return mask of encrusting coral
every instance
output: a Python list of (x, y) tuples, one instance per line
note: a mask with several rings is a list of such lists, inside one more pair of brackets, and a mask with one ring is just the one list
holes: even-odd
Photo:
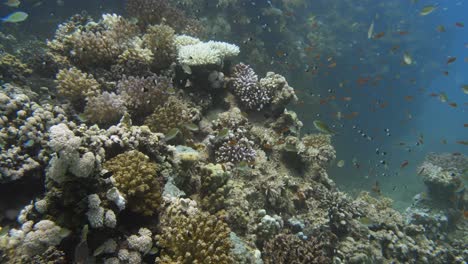
[(146, 216), (150, 216), (156, 214), (161, 205), (162, 193), (162, 184), (161, 180), (158, 176), (158, 169), (156, 163), (151, 162), (148, 156), (136, 150), (132, 150), (118, 155), (104, 163), (104, 168), (110, 171), (115, 182), (116, 187), (122, 192), (128, 202), (129, 209), (135, 212), (140, 213)]

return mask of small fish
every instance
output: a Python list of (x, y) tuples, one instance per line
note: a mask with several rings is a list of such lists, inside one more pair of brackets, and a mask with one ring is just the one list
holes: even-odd
[(400, 166), (400, 168), (404, 168), (410, 163), (408, 162), (410, 161), (406, 160), (402, 162)]
[(448, 64), (452, 63), (456, 61), (456, 57), (449, 57), (447, 61), (447, 65)]
[(405, 52), (403, 56), (403, 60), (406, 65), (411, 65), (413, 61), (412, 58), (409, 53)]
[(417, 174), (419, 176), (424, 172), (425, 168), (424, 166), (423, 168), (421, 168)]
[(428, 6), (423, 7), (421, 10), (419, 14), (422, 16), (424, 16), (428, 15), (434, 11), (435, 11), (437, 7), (436, 7), (432, 5), (428, 5)]
[(464, 27), (464, 23), (460, 22), (457, 22), (454, 24), (458, 27)]
[(385, 34), (385, 32), (381, 32), (373, 36), (374, 39), (378, 39), (382, 38)]
[(199, 129), (199, 128), (196, 124), (192, 123), (186, 123), (185, 122), (184, 127), (193, 132), (197, 132)]
[(458, 107), (456, 106), (458, 105), (454, 102), (449, 103), (450, 106), (454, 108)]
[(399, 31), (396, 33), (402, 36), (407, 35), (410, 33), (407, 31)]
[(439, 94), (439, 100), (444, 103), (448, 101), (448, 96), (443, 92)]
[(341, 168), (344, 167), (345, 163), (345, 161), (343, 160), (341, 160), (337, 162), (337, 167)]
[(180, 129), (176, 128), (174, 128), (170, 130), (166, 133), (164, 140), (166, 141), (169, 141), (175, 138), (181, 133)]
[(328, 65), (329, 68), (333, 68), (336, 67), (337, 63), (335, 62), (332, 63)]
[(468, 128), (468, 123), (465, 123), (464, 126), (466, 128)]
[(314, 120), (313, 123), (316, 129), (323, 133), (330, 134), (335, 134), (337, 133), (332, 130), (331, 130), (327, 124), (322, 121), (318, 120)]
[(371, 39), (373, 35), (374, 26), (374, 22), (373, 20), (369, 27), (367, 35), (369, 40), (370, 39)]
[(412, 96), (406, 96), (404, 97), (406, 101), (411, 101), (415, 98)]
[(463, 86), (461, 87), (464, 93), (467, 94), (468, 94), (468, 85), (464, 84), (465, 85), (461, 85)]
[(461, 141), (456, 141), (457, 144), (466, 145), (464, 146), (468, 145), (468, 141), (466, 140), (459, 140)]
[(1, 18), (2, 21), (6, 23), (18, 23), (24, 21), (28, 18), (28, 14), (24, 12), (20, 11), (19, 11), (12, 13), (3, 18)]
[(436, 30), (441, 33), (446, 32), (446, 30), (444, 26), (442, 25), (440, 25), (436, 27)]
[(373, 192), (379, 195), (381, 194), (381, 192), (380, 185), (378, 181), (375, 181), (375, 182), (371, 189)]
[(17, 7), (22, 3), (18, 0), (7, 0), (4, 4), (10, 7)]

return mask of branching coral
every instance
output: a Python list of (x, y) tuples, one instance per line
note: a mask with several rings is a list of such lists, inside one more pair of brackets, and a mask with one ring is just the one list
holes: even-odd
[(83, 72), (75, 67), (72, 67), (68, 69), (63, 69), (58, 72), (56, 76), (56, 80), (58, 93), (64, 97), (72, 102), (78, 102), (82, 101), (85, 97), (90, 96), (94, 96), (98, 94), (99, 87), (99, 83), (94, 79), (92, 75)]
[[(23, 93), (13, 93), (8, 86), (4, 86), (6, 94), (0, 91), (0, 181), (11, 181), (19, 179), (47, 163), (48, 159), (47, 151), (48, 129), (52, 126), (67, 121), (64, 110), (57, 106), (55, 107), (49, 104), (41, 105), (35, 102)], [(15, 89), (15, 87), (10, 88)]]
[(159, 69), (167, 68), (170, 64), (176, 60), (176, 47), (174, 41), (174, 30), (170, 27), (166, 25), (151, 25), (147, 30), (143, 38), (143, 43), (144, 47), (148, 49), (154, 54), (154, 62), (156, 63), (153, 65)]
[(0, 76), (4, 82), (5, 81), (13, 80), (15, 81), (23, 79), (26, 76), (31, 74), (32, 70), (25, 64), (19, 59), (13, 55), (8, 53), (0, 53)]
[(269, 91), (258, 84), (258, 77), (252, 68), (245, 64), (241, 63), (236, 65), (233, 69), (231, 81), (233, 88), (234, 92), (238, 98), (242, 106), (250, 110), (260, 110), (271, 101), (271, 97)]
[(290, 234), (280, 234), (275, 237), (266, 243), (264, 247), (264, 253), (263, 258), (265, 264), (286, 263), (300, 263), (321, 264), (332, 263), (333, 252), (336, 241), (336, 237), (330, 232), (324, 232), (316, 236), (303, 240), (298, 237), (298, 236)]
[(116, 187), (121, 191), (127, 200), (130, 210), (148, 216), (154, 215), (160, 207), (162, 191), (162, 184), (157, 175), (157, 165), (149, 160), (149, 157), (142, 153), (134, 150), (132, 150), (118, 155), (104, 163), (104, 168), (112, 172)]
[(148, 114), (155, 108), (163, 104), (167, 99), (172, 89), (172, 84), (170, 79), (163, 76), (152, 75), (147, 77), (135, 77), (131, 76), (127, 77), (125, 76), (117, 83), (117, 90), (124, 101), (126, 106), (137, 114)]
[(228, 195), (230, 188), (228, 185), (228, 181), (231, 175), (226, 171), (223, 168), (220, 164), (210, 164), (212, 163), (206, 165), (201, 168), (201, 189), (200, 191), (201, 207), (211, 213), (215, 213), (225, 208), (225, 197)]
[(96, 96), (88, 97), (84, 112), (87, 119), (91, 122), (103, 125), (109, 124), (113, 124), (119, 121), (126, 111), (125, 103), (124, 99), (120, 95), (116, 95), (115, 93), (104, 92), (101, 94)]
[(175, 128), (184, 129), (184, 125), (191, 123), (196, 120), (199, 116), (198, 110), (189, 106), (183, 101), (175, 97), (169, 97), (166, 103), (162, 105), (155, 108), (153, 114), (152, 114), (146, 118), (145, 123), (152, 131), (166, 133)]
[(137, 18), (140, 26), (144, 28), (145, 27), (151, 25), (159, 24), (163, 22), (176, 29), (181, 30), (186, 28), (195, 23), (195, 21), (191, 20), (185, 15), (183, 11), (171, 5), (169, 1), (159, 0), (127, 0), (126, 9), (130, 16)]
[(157, 244), (162, 248), (160, 257), (158, 257), (157, 262), (162, 264), (177, 263), (182, 263), (186, 264), (193, 263), (217, 263), (222, 264), (229, 263), (233, 263), (231, 252), (232, 245), (230, 239), (230, 231), (227, 225), (216, 217), (200, 211), (190, 215), (185, 214), (176, 208), (169, 207), (168, 211), (164, 214), (161, 220), (162, 233), (157, 236)]

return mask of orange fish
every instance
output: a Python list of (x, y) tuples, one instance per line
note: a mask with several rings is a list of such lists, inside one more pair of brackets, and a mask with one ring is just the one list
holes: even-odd
[(336, 67), (337, 63), (336, 65), (336, 62), (334, 62), (329, 65), (328, 66), (329, 68), (333, 68)]
[(448, 64), (452, 63), (456, 61), (456, 57), (449, 57), (447, 61), (447, 65)]
[(454, 102), (449, 103), (450, 106), (454, 108), (458, 107), (456, 106), (458, 105)]
[(407, 31), (401, 31), (397, 32), (397, 33), (402, 36), (405, 35), (409, 34), (409, 32)]
[(436, 97), (439, 95), (436, 93), (432, 93), (428, 95), (432, 97)]
[(385, 34), (385, 32), (381, 32), (375, 35), (374, 36), (373, 38), (375, 39), (379, 39), (383, 37)]
[(405, 96), (405, 100), (410, 101), (411, 101), (415, 98), (412, 96)]
[(463, 127), (467, 128), (468, 127), (468, 123), (463, 125), (465, 126)]
[(342, 100), (344, 101), (348, 101), (348, 102), (352, 100), (352, 97), (343, 97)]
[(468, 219), (468, 211), (466, 210), (464, 210), (463, 213), (465, 219)]
[(371, 190), (375, 193), (379, 195), (381, 194), (381, 192), (380, 185), (378, 181), (376, 181), (372, 187)]

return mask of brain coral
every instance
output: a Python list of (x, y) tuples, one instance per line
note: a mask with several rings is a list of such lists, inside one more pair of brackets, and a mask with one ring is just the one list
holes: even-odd
[(173, 263), (182, 263), (186, 264), (199, 263), (214, 263), (219, 264), (234, 263), (231, 254), (232, 245), (230, 239), (230, 231), (227, 225), (212, 215), (199, 211), (192, 215), (188, 216), (177, 211), (169, 210), (161, 220), (162, 226), (162, 233), (157, 236), (158, 245), (162, 247), (161, 254), (156, 263), (166, 264)]
[(149, 160), (149, 157), (139, 151), (133, 150), (118, 155), (104, 163), (104, 168), (112, 172), (116, 187), (123, 193), (128, 202), (130, 210), (148, 216), (155, 214), (160, 206), (162, 197), (162, 184), (157, 175), (157, 165)]

